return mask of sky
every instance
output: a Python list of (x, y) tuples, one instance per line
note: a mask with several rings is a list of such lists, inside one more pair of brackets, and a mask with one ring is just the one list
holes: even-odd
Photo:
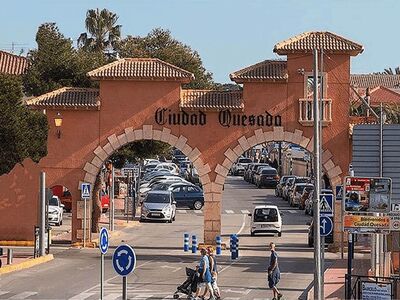
[(352, 73), (365, 73), (382, 71), (386, 68), (400, 66), (400, 53), (399, 22), (400, 0), (281, 0), (277, 1), (267, 0), (99, 0), (22, 0), (18, 1), (0, 0), (1, 5), (0, 16), (0, 49), (10, 51), (13, 43), (16, 45), (14, 53), (18, 53), (21, 47), (26, 50), (36, 48), (35, 37), (38, 26), (46, 22), (55, 22), (65, 36), (75, 40), (85, 31), (84, 22), (86, 11), (93, 8), (106, 8), (116, 13), (122, 26), (122, 35), (145, 35), (154, 28), (159, 27), (170, 30), (174, 37), (198, 51), (207, 70), (213, 73), (214, 81), (222, 83), (230, 82), (229, 73), (269, 58), (279, 58), (272, 50), (275, 44), (305, 31), (331, 31), (363, 45), (365, 49), (362, 54), (352, 59)]

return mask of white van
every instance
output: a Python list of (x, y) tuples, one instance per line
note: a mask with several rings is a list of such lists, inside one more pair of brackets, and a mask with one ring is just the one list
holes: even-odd
[(276, 234), (280, 237), (282, 233), (282, 221), (281, 214), (277, 206), (273, 205), (263, 205), (261, 206), (256, 206), (254, 209), (252, 214), (248, 214), (251, 216), (251, 222), (250, 233), (252, 237), (257, 233), (272, 233)]

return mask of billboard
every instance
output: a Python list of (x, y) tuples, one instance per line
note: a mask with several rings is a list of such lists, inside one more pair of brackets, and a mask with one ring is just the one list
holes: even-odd
[(372, 232), (389, 231), (391, 222), (389, 216), (378, 216), (356, 215), (344, 215), (344, 226), (345, 230), (363, 232)]
[(391, 194), (392, 184), (390, 178), (377, 178), (355, 177), (346, 177), (344, 188), (345, 197), (344, 202), (344, 210), (347, 212), (364, 212), (387, 213), (391, 212)]

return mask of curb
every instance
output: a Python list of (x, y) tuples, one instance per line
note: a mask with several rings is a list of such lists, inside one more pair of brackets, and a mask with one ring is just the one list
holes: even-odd
[[(198, 248), (199, 249), (211, 247), (215, 248), (214, 249), (215, 251), (216, 245), (214, 244), (209, 244), (199, 243)], [(226, 243), (221, 243), (221, 249), (223, 250), (227, 250), (227, 248)]]
[(0, 241), (0, 246), (20, 246), (33, 247), (34, 245), (34, 241)]
[(53, 253), (42, 257), (31, 259), (29, 259), (23, 262), (11, 265), (7, 265), (1, 268), (0, 269), (0, 275), (16, 271), (25, 269), (48, 262), (54, 259)]

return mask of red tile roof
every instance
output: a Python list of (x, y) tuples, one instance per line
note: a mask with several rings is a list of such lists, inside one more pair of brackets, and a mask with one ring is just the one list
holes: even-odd
[(182, 90), (181, 94), (180, 105), (181, 108), (195, 109), (212, 110), (219, 110), (226, 109), (241, 110), (244, 108), (243, 97), (242, 91), (226, 91), (204, 90)]
[(386, 87), (389, 88), (400, 88), (400, 75), (373, 74), (351, 74), (350, 77), (350, 83), (355, 87), (364, 89), (368, 87), (370, 88), (374, 88), (380, 86)]
[(325, 31), (326, 32), (307, 32), (300, 34), (276, 44), (273, 51), (278, 54), (283, 55), (291, 53), (298, 53), (311, 52), (315, 48), (319, 50), (322, 49), (326, 52), (333, 53), (346, 53), (354, 56), (359, 54), (359, 53), (363, 52), (363, 46), (333, 33)]
[(89, 72), (88, 75), (91, 79), (104, 80), (118, 80), (122, 79), (127, 80), (157, 80), (166, 81), (171, 80), (176, 81), (189, 82), (194, 79), (194, 74), (185, 70), (163, 61), (155, 58), (123, 58), (94, 70)]
[(99, 89), (82, 88), (68, 87), (64, 87), (45, 94), (28, 100), (26, 102), (27, 106), (38, 108), (61, 108), (65, 109), (74, 108), (98, 109), (100, 105), (99, 96)]
[(375, 107), (380, 105), (380, 103), (387, 104), (400, 104), (400, 93), (385, 87), (380, 86), (370, 90), (370, 104)]
[(266, 60), (259, 63), (250, 66), (230, 74), (230, 78), (237, 83), (249, 82), (260, 81), (286, 81), (288, 77), (287, 72), (287, 62), (282, 60)]
[(0, 52), (0, 73), (3, 73), (13, 75), (20, 75), (24, 74), (26, 70), (28, 65), (28, 61), (26, 57), (18, 56), (7, 52), (1, 51)]

